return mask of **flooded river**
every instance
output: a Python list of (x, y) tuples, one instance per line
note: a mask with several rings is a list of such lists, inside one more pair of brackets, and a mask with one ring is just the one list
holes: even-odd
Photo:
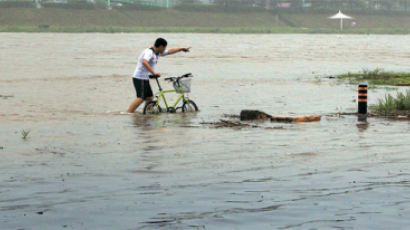
[[(191, 99), (197, 102), (201, 112), (186, 114), (164, 114), (157, 116), (143, 116), (139, 107), (137, 114), (124, 114), (135, 93), (130, 79), (140, 52), (151, 44), (160, 34), (48, 34), (2, 33), (0, 39), (0, 229), (265, 229), (408, 229), (410, 212), (410, 122), (370, 118), (367, 123), (359, 123), (356, 116), (337, 116), (331, 114), (356, 111), (357, 86), (340, 83), (325, 77), (334, 74), (380, 68), (390, 71), (410, 71), (410, 36), (371, 35), (252, 35), (206, 34), (162, 34), (168, 41), (170, 47), (192, 46), (192, 52), (161, 58), (157, 69), (166, 77), (193, 72)], [(224, 114), (238, 114), (243, 109), (259, 109), (273, 115), (304, 114), (323, 115), (321, 122), (295, 124), (261, 123), (262, 128), (212, 128), (202, 123), (224, 120)], [(369, 104), (374, 104), (387, 93), (402, 91), (407, 87), (370, 87)], [(24, 140), (22, 130), (31, 131)], [(166, 89), (171, 86), (161, 82)]]

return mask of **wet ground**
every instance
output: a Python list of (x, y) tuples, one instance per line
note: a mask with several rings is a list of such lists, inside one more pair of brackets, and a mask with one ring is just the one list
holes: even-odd
[[(377, 68), (393, 71), (410, 71), (410, 36), (326, 35), (223, 35), (201, 34), (164, 34), (171, 46), (193, 46), (192, 52), (160, 59), (159, 70), (165, 77), (191, 72), (195, 75), (190, 96), (200, 107), (199, 113), (144, 116), (140, 112), (133, 115), (123, 114), (135, 94), (130, 78), (140, 51), (149, 46), (159, 34), (0, 34), (0, 156), (0, 229), (303, 229), (407, 229), (410, 223), (410, 131), (410, 122), (370, 118), (367, 123), (359, 123), (356, 116), (339, 116), (330, 114), (356, 111), (356, 86), (339, 83), (324, 76)], [(295, 115), (314, 114), (323, 116), (321, 122), (293, 124), (273, 123), (257, 123), (263, 128), (213, 128), (202, 123), (217, 121), (225, 114), (238, 114), (244, 108), (262, 110), (273, 115)], [(369, 90), (369, 104), (374, 104), (387, 92), (402, 91), (409, 87), (377, 87)], [(22, 130), (31, 131), (24, 140)]]

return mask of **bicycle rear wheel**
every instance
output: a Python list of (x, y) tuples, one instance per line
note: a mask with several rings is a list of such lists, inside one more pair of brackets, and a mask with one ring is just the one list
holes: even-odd
[(144, 108), (143, 113), (144, 114), (158, 114), (162, 112), (162, 108), (158, 105), (157, 107), (157, 101), (150, 101), (152, 102), (147, 103)]
[(182, 112), (195, 112), (199, 110), (197, 106), (194, 101), (190, 100), (186, 101), (184, 101), (182, 108)]

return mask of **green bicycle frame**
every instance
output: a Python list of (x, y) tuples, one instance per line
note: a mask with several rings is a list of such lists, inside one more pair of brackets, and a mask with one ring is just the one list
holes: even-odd
[[(187, 103), (190, 107), (191, 105), (188, 97), (186, 97), (181, 87), (180, 87), (177, 89), (163, 90), (159, 82), (157, 77), (154, 77), (158, 86), (159, 91), (159, 95), (157, 96), (157, 100), (155, 106), (158, 112), (158, 110), (160, 106), (161, 100), (163, 100), (166, 107), (167, 112), (169, 112), (169, 108), (177, 109), (176, 107), (178, 103), (182, 100), (182, 101)], [(176, 93), (174, 92), (179, 93), (179, 95), (177, 99), (172, 106), (169, 106), (165, 96), (166, 93)]]
[[(157, 102), (156, 105), (157, 110), (160, 104), (162, 98), (162, 100), (163, 100), (167, 110), (170, 108), (170, 106), (169, 106), (165, 96), (166, 93), (173, 93), (178, 91), (174, 89), (172, 90), (161, 90), (158, 96)], [(177, 104), (182, 100), (188, 103), (189, 103), (189, 99), (187, 98), (183, 92), (179, 92), (179, 96), (178, 97), (174, 103), (171, 107), (174, 108), (176, 109)]]

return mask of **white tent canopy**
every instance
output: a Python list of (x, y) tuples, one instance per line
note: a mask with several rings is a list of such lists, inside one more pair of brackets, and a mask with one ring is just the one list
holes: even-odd
[(328, 18), (333, 19), (340, 19), (340, 29), (342, 32), (343, 28), (343, 19), (353, 19), (353, 17), (346, 15), (341, 12), (341, 10), (338, 10), (340, 11), (336, 14)]

